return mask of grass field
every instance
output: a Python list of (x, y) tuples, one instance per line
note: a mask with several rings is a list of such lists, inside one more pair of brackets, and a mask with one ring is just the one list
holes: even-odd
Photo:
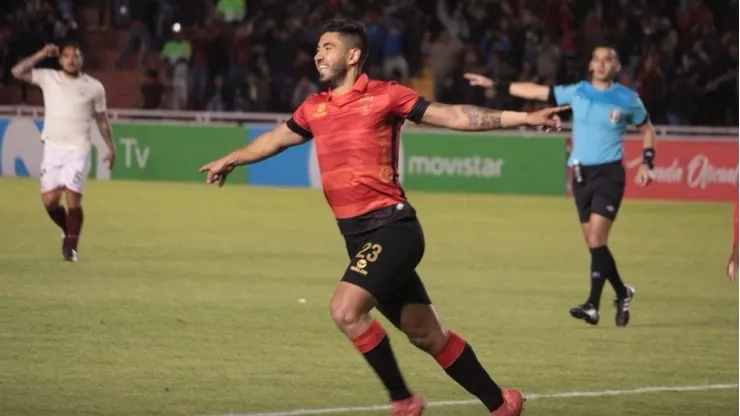
[[(375, 405), (386, 403), (385, 393), (359, 355), (330, 322), (327, 303), (332, 289), (347, 264), (343, 243), (320, 191), (280, 190), (228, 186), (220, 190), (199, 184), (89, 182), (79, 264), (60, 261), (59, 234), (40, 206), (37, 181), (0, 178), (0, 415), (216, 415)], [(637, 289), (630, 326), (616, 329), (609, 306), (613, 293), (607, 284), (600, 326), (592, 328), (569, 317), (568, 307), (585, 299), (589, 282), (588, 255), (580, 236), (572, 201), (562, 198), (450, 195), (410, 193), (425, 228), (428, 251), (419, 269), (446, 325), (465, 335), (496, 380), (534, 394), (632, 389), (653, 386), (696, 386), (738, 382), (738, 288), (723, 277), (731, 235), (731, 205), (626, 202), (610, 243), (624, 278)], [(526, 415), (738, 415), (738, 388), (684, 392), (658, 392), (592, 397), (542, 398), (528, 402)], [(471, 399), (428, 357), (408, 345), (400, 334), (386, 325), (409, 384), (429, 401)], [(476, 404), (429, 408), (428, 415), (486, 415), (484, 407)], [(382, 411), (344, 413), (363, 416), (388, 414)]]

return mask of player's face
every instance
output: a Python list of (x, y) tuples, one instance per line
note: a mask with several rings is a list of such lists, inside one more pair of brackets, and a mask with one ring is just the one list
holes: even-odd
[(348, 68), (357, 61), (358, 50), (348, 48), (342, 40), (340, 34), (335, 32), (327, 32), (321, 36), (314, 59), (316, 67), (319, 73), (320, 82), (330, 85), (335, 85), (346, 76)]
[(613, 80), (616, 74), (620, 69), (620, 65), (615, 51), (610, 48), (598, 48), (594, 50), (590, 63), (589, 68), (593, 76), (593, 80), (609, 82)]
[(80, 50), (74, 47), (65, 47), (61, 53), (60, 58), (60, 64), (64, 72), (65, 72), (71, 75), (76, 75), (80, 73), (83, 59)]

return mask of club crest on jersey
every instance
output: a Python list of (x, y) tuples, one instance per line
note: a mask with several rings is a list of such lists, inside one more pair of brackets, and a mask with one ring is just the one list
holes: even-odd
[(373, 96), (363, 95), (363, 96), (360, 100), (360, 111), (362, 115), (367, 115), (369, 114), (371, 109), (370, 105), (372, 102), (374, 97)]
[(614, 109), (610, 111), (609, 116), (609, 121), (613, 124), (614, 124), (618, 123), (621, 117), (621, 112), (618, 110)]
[(316, 109), (313, 115), (314, 118), (322, 117), (327, 115), (326, 108), (326, 104), (324, 103), (320, 103), (316, 108)]

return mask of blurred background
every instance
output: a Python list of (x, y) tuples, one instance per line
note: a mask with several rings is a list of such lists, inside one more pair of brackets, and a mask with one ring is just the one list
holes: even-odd
[(3, 0), (0, 6), (0, 104), (42, 105), (40, 91), (11, 79), (10, 70), (14, 63), (42, 47), (45, 42), (77, 41), (86, 55), (86, 70), (106, 85), (110, 107), (225, 112), (290, 112), (312, 93), (320, 89), (312, 59), (321, 23), (331, 17), (348, 17), (366, 23), (371, 53), (365, 69), (371, 77), (397, 80), (420, 91), (424, 96), (446, 103), (468, 103), (508, 109), (532, 109), (543, 104), (494, 95), (467, 85), (461, 75), (467, 70), (502, 79), (553, 84), (576, 82), (585, 77), (591, 47), (604, 38), (615, 44), (624, 67), (618, 81), (638, 91), (656, 124), (721, 126), (738, 124), (738, 0), (231, 0)]

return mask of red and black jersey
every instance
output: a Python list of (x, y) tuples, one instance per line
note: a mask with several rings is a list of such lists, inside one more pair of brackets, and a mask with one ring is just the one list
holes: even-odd
[(398, 171), (401, 127), (406, 119), (419, 123), (429, 104), (416, 92), (395, 82), (386, 82), (371, 80), (364, 73), (356, 81), (351, 91), (341, 95), (335, 95), (330, 91), (312, 95), (297, 109), (287, 124), (291, 130), (307, 138), (314, 138), (324, 194), (344, 234), (363, 232), (388, 222), (389, 210), (382, 209), (404, 204), (406, 200), (399, 178)]

